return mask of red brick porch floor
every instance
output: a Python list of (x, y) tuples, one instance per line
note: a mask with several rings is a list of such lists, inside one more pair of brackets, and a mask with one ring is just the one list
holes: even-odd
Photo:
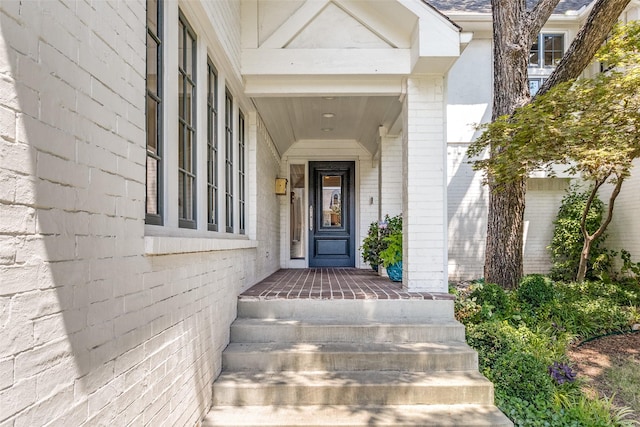
[(241, 294), (239, 298), (245, 300), (284, 299), (331, 299), (335, 300), (378, 299), (392, 300), (407, 299), (434, 300), (446, 300), (453, 299), (452, 295), (446, 293), (408, 292), (402, 289), (401, 283), (391, 282), (388, 278), (379, 276), (372, 270), (367, 270), (352, 268), (312, 268), (308, 269), (282, 269), (278, 271)]

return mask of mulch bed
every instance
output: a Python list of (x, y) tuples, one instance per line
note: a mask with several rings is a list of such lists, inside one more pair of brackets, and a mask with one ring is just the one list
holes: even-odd
[[(627, 407), (631, 405), (618, 395), (616, 390), (612, 390), (604, 375), (605, 370), (628, 360), (632, 360), (638, 364), (640, 370), (640, 333), (630, 333), (632, 334), (613, 335), (602, 337), (582, 344), (569, 350), (569, 356), (579, 376), (586, 380), (587, 392), (594, 396), (596, 395), (609, 398), (614, 395), (614, 405), (618, 407)], [(640, 413), (636, 412), (629, 419), (640, 421)]]

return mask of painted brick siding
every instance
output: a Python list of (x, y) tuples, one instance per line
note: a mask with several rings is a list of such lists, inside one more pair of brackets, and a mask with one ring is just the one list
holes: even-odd
[(256, 166), (249, 169), (255, 171), (257, 179), (252, 187), (256, 190), (255, 199), (255, 209), (252, 215), (254, 218), (249, 222), (257, 224), (257, 239), (259, 243), (257, 255), (257, 268), (262, 274), (261, 279), (280, 268), (280, 206), (280, 201), (282, 197), (275, 194), (274, 185), (280, 166), (280, 157), (259, 115), (256, 119), (255, 131), (257, 140), (255, 153), (250, 153), (251, 160), (256, 162)]
[[(263, 272), (257, 270), (256, 248), (153, 256), (145, 255), (144, 199), (145, 195), (145, 1), (5, 2), (0, 3), (0, 239), (0, 427), (36, 426), (127, 425), (178, 426), (196, 424), (211, 405), (211, 383), (220, 371), (220, 352), (228, 344), (229, 324), (235, 318), (236, 295), (273, 267), (275, 261), (262, 264)], [(272, 202), (260, 201), (260, 206), (273, 210)]]
[(392, 216), (402, 213), (402, 136), (388, 137), (382, 137), (381, 144), (380, 164), (381, 178), (380, 188), (381, 218), (388, 214)]
[(569, 180), (562, 178), (534, 178), (529, 180), (527, 184), (524, 237), (524, 250), (523, 269), (525, 274), (538, 273), (548, 273), (551, 266), (550, 252), (547, 248), (551, 243), (553, 236), (553, 222), (556, 218), (560, 206), (569, 184)]
[(450, 280), (472, 279), (482, 277), (484, 264), (486, 231), (487, 225), (487, 187), (483, 185), (481, 173), (473, 171), (466, 153), (469, 144), (459, 144), (449, 143), (447, 148), (448, 152), (448, 218), (449, 254), (448, 263)]
[[(640, 160), (636, 160), (630, 177), (626, 179), (618, 196), (614, 208), (613, 219), (608, 228), (606, 246), (611, 249), (618, 251), (622, 249), (629, 251), (632, 256), (632, 261), (636, 262), (640, 262), (640, 221), (638, 221), (638, 212), (640, 212)], [(610, 194), (612, 188), (609, 186), (601, 191), (600, 197), (607, 205)]]
[(403, 211), (405, 215), (403, 223), (404, 240), (403, 267), (403, 285), (410, 290), (420, 290), (436, 292), (447, 292), (446, 253), (447, 249), (446, 200), (446, 158), (444, 98), (444, 82), (442, 77), (421, 76), (407, 79), (407, 94), (403, 111), (406, 133), (404, 134), (403, 161)]

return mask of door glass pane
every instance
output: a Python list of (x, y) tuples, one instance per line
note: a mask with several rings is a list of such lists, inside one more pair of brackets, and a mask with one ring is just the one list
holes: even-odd
[(305, 238), (304, 233), (305, 229), (305, 219), (304, 215), (305, 199), (305, 165), (290, 165), (290, 177), (291, 183), (290, 188), (290, 255), (291, 259), (300, 259), (305, 257)]
[(341, 208), (342, 204), (342, 177), (334, 175), (326, 175), (322, 177), (322, 227), (342, 227), (342, 212)]

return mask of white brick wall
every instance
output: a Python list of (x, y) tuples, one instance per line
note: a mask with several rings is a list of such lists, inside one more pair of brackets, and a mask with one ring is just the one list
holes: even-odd
[(380, 165), (381, 180), (380, 185), (380, 205), (380, 212), (382, 219), (386, 215), (394, 216), (403, 212), (402, 211), (402, 135), (398, 136), (386, 136), (381, 138)]
[(527, 185), (524, 238), (524, 259), (523, 266), (525, 274), (538, 273), (548, 273), (551, 267), (550, 251), (546, 248), (551, 244), (554, 228), (553, 223), (557, 216), (558, 211), (569, 184), (569, 180), (562, 178), (533, 178), (528, 181)]
[[(608, 228), (608, 237), (606, 243), (607, 247), (614, 250), (619, 250), (623, 249), (629, 251), (632, 256), (632, 261), (636, 262), (640, 262), (640, 221), (638, 221), (638, 212), (640, 212), (640, 197), (638, 196), (640, 187), (640, 160), (636, 160), (630, 177), (626, 179), (622, 186), (621, 191), (616, 200), (614, 208), (613, 219)], [(607, 205), (612, 187), (608, 186), (600, 192), (600, 197)]]
[(407, 85), (407, 94), (403, 110), (405, 129), (402, 154), (403, 162), (403, 286), (411, 290), (420, 290), (436, 292), (447, 292), (447, 273), (446, 269), (447, 251), (446, 198), (446, 160), (444, 78), (436, 76), (409, 77)]
[(483, 277), (484, 256), (487, 221), (488, 188), (482, 184), (482, 173), (473, 171), (466, 153), (468, 144), (461, 144), (449, 143), (447, 148), (448, 154), (448, 197), (449, 277), (452, 280), (473, 279)]
[(263, 276), (270, 274), (280, 268), (280, 253), (281, 231), (280, 204), (283, 197), (276, 195), (274, 185), (280, 166), (280, 157), (259, 115), (256, 119), (255, 131), (256, 135), (256, 145), (255, 152), (251, 152), (249, 156), (251, 160), (256, 162), (256, 166), (249, 169), (257, 171), (257, 177), (254, 187), (256, 191), (255, 197), (257, 201), (254, 205), (256, 209), (253, 213), (254, 218), (250, 222), (255, 222), (257, 229), (257, 239), (260, 243), (257, 255), (257, 263), (258, 271), (263, 272)]
[[(279, 265), (277, 223), (259, 223), (258, 249), (221, 250), (151, 256), (145, 254), (144, 191), (145, 179), (145, 1), (64, 2), (60, 1), (22, 2), (9, 0), (0, 3), (0, 252), (0, 427), (110, 425), (193, 426), (209, 408), (211, 400), (211, 383), (220, 371), (220, 354), (228, 342), (229, 324), (235, 317), (237, 294)], [(257, 183), (271, 184), (278, 161), (267, 154), (264, 144), (248, 141), (255, 160), (248, 165), (258, 169), (249, 188), (255, 210), (277, 211), (277, 205)], [(233, 64), (239, 40), (239, 5), (232, 2), (207, 2), (229, 26), (225, 41)], [(200, 42), (212, 39), (200, 33)]]

